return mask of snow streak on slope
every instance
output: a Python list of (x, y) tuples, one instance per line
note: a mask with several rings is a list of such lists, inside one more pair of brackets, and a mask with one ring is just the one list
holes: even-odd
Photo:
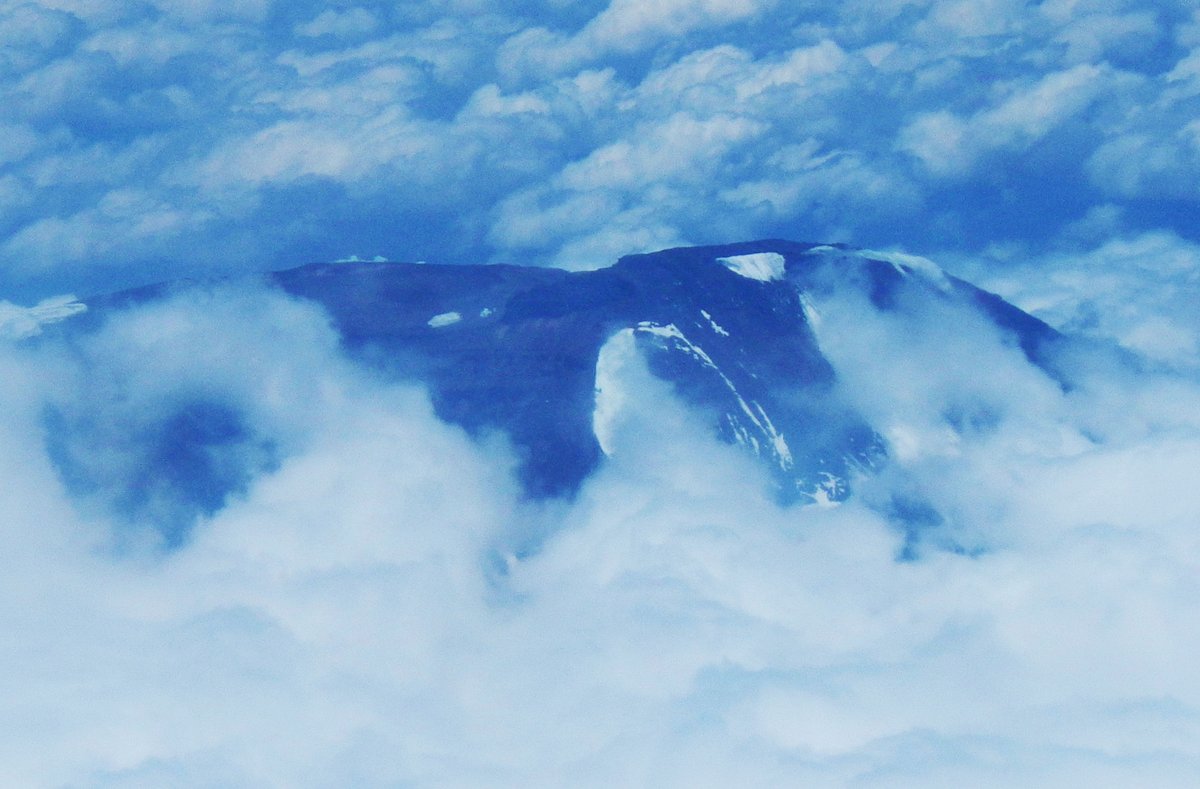
[(597, 391), (595, 414), (593, 420), (595, 435), (606, 455), (612, 455), (612, 424), (630, 396), (629, 386), (621, 381), (622, 370), (627, 368), (631, 354), (637, 353), (636, 337), (641, 336), (655, 337), (660, 345), (685, 353), (719, 378), (749, 424), (744, 423), (736, 413), (726, 415), (739, 443), (761, 456), (764, 451), (770, 453), (776, 465), (783, 471), (791, 470), (794, 462), (790, 448), (759, 403), (745, 401), (733, 383), (701, 347), (693, 343), (673, 324), (662, 325), (642, 321), (636, 328), (621, 330), (602, 347), (596, 371)]

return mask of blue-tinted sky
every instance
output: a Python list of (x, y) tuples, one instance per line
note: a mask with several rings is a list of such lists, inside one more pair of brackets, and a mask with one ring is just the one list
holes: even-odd
[(265, 269), (349, 256), (597, 267), (626, 252), (771, 235), (997, 259), (1071, 251), (1111, 236), (1161, 230), (1194, 242), (1200, 234), (1200, 19), (1191, 0), (850, 0), (836, 3), (769, 0), (542, 0), (426, 0), (348, 3), (184, 0), (7, 0), (0, 13), (0, 297), (27, 301), (67, 290), (81, 294), (186, 274)]

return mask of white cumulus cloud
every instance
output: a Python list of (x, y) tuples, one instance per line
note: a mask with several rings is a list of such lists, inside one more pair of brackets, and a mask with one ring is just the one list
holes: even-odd
[[(51, 337), (0, 346), (4, 497), (0, 510), (6, 649), (0, 651), (2, 781), (27, 786), (432, 784), (543, 785), (1058, 785), (1071, 780), (1187, 787), (1200, 764), (1200, 688), (1195, 673), (1199, 501), (1188, 480), (1200, 457), (1200, 391), (1191, 368), (1142, 372), (1099, 347), (1060, 360), (1076, 383), (1065, 391), (978, 318), (931, 295), (881, 312), (839, 286), (811, 294), (820, 340), (848, 397), (885, 431), (893, 459), (839, 508), (782, 507), (770, 498), (763, 472), (735, 448), (714, 442), (664, 384), (628, 358), (624, 407), (610, 426), (612, 456), (574, 501), (535, 505), (521, 499), (503, 442), (477, 443), (436, 419), (423, 392), (381, 382), (342, 357), (331, 328), (317, 309), (251, 288), (198, 288), (120, 315), (66, 347)], [(99, 493), (73, 484), (45, 423), (48, 404), (72, 425), (70, 452), (93, 479), (139, 473), (136, 438), (173, 407), (202, 398), (225, 404), (274, 449), (272, 463), (239, 456), (257, 470), (214, 513), (195, 515), (186, 540), (169, 553), (154, 548), (154, 509), (114, 516)], [(1053, 264), (1066, 278), (1074, 265), (1116, 273), (1124, 256), (1142, 260), (1181, 293), (1190, 281), (1195, 251), (1175, 237), (1137, 237)], [(1129, 309), (1168, 316), (1185, 302), (1147, 280), (1124, 294)], [(908, 534), (888, 518), (888, 502), (922, 498), (944, 517)], [(1012, 296), (1061, 325), (1069, 310), (1031, 287)], [(1091, 333), (1120, 338), (1121, 317)], [(1106, 285), (1079, 299), (1111, 298)]]

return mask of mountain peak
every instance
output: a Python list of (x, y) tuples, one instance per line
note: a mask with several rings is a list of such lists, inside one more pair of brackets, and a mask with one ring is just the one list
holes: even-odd
[[(923, 257), (770, 239), (717, 246), (678, 248), (623, 257), (609, 268), (583, 272), (507, 265), (445, 265), (363, 262), (308, 265), (268, 275), (269, 285), (326, 310), (348, 355), (393, 380), (419, 383), (427, 389), (437, 416), (475, 437), (503, 433), (517, 454), (519, 480), (530, 498), (571, 497), (616, 448), (623, 411), (649, 396), (631, 371), (636, 362), (671, 391), (712, 435), (762, 462), (781, 500), (831, 504), (847, 497), (857, 476), (868, 474), (887, 454), (880, 432), (841, 392), (837, 371), (822, 348), (821, 335), (843, 330), (822, 317), (825, 302), (851, 296), (881, 311), (914, 310), (924, 303), (954, 303), (989, 320), (1038, 364), (1042, 345), (1058, 336), (1049, 327), (999, 299), (949, 275)], [(187, 414), (164, 414), (157, 430), (154, 471), (182, 503), (183, 512), (210, 510), (248, 476), (226, 454), (267, 464), (272, 437), (242, 435), (236, 411), (230, 404), (193, 402), (181, 406)], [(90, 331), (130, 305), (163, 298), (175, 289), (159, 287), (97, 300), (77, 331)], [(95, 487), (84, 470), (70, 468), (70, 453), (58, 452), (65, 477)], [(210, 430), (203, 422), (211, 414), (222, 423)], [(66, 418), (64, 445), (74, 441)]]

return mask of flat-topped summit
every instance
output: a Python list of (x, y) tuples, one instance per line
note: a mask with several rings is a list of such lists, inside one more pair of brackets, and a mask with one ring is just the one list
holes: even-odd
[[(506, 265), (443, 265), (367, 262), (315, 264), (267, 275), (267, 283), (295, 297), (318, 303), (329, 315), (347, 354), (394, 380), (416, 382), (426, 387), (438, 416), (476, 436), (503, 433), (517, 453), (519, 480), (530, 498), (570, 496), (616, 447), (614, 427), (641, 394), (627, 373), (633, 357), (674, 392), (711, 434), (757, 458), (768, 470), (780, 497), (786, 501), (833, 503), (848, 496), (856, 476), (867, 473), (888, 454), (879, 430), (838, 391), (838, 374), (822, 347), (821, 334), (843, 330), (822, 320), (822, 302), (848, 294), (881, 311), (920, 309), (921, 303), (955, 303), (992, 323), (1036, 364), (1055, 331), (995, 296), (950, 276), (924, 258), (775, 239), (717, 246), (681, 248), (624, 257), (609, 268), (584, 272)], [(146, 467), (178, 500), (182, 513), (211, 511), (270, 463), (271, 436), (249, 435), (234, 406), (208, 393), (163, 416), (151, 432), (154, 458)], [(86, 319), (62, 324), (65, 335), (94, 330), (110, 316), (190, 287), (154, 287), (92, 300)], [(83, 485), (98, 485), (62, 451), (58, 453), (65, 477)], [(63, 447), (87, 437), (66, 418), (58, 420)], [(137, 495), (115, 496), (134, 510)]]

